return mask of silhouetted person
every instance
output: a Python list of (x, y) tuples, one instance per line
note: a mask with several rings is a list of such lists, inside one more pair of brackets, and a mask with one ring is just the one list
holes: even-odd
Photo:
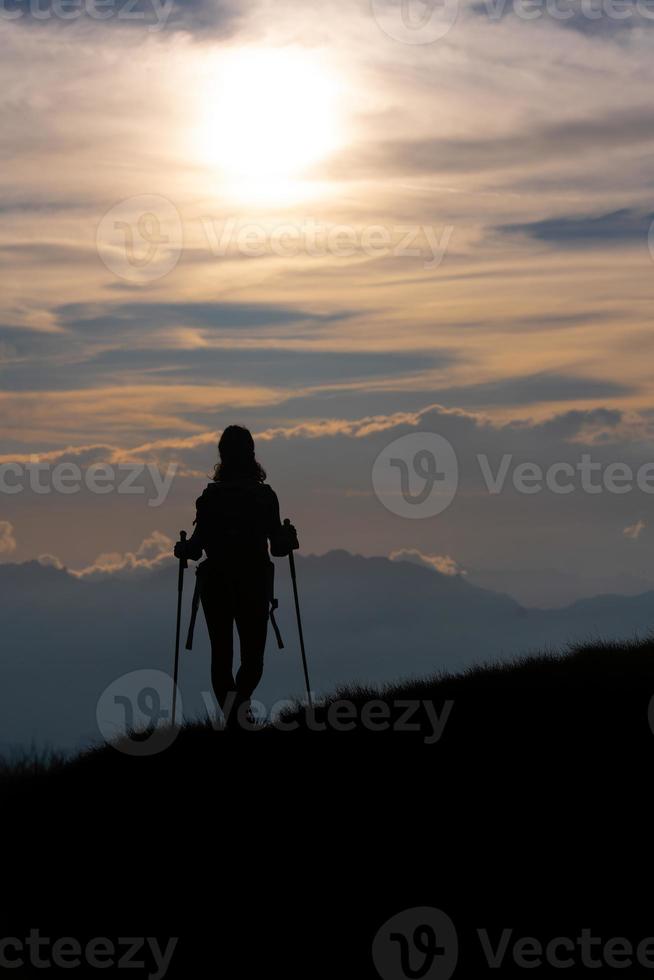
[[(268, 542), (273, 557), (285, 557), (297, 543), (295, 527), (281, 525), (278, 497), (265, 481), (266, 473), (256, 459), (253, 435), (245, 428), (233, 425), (224, 429), (218, 447), (220, 460), (216, 466), (213, 479), (196, 502), (197, 513), (194, 532), (187, 542), (178, 542), (175, 548), (175, 557), (198, 560), (205, 551), (208, 560), (198, 566), (198, 586), (210, 636), (212, 657), (211, 676), (215, 694), (230, 727), (248, 713), (250, 699), (262, 676), (267, 631), (273, 593), (274, 566), (269, 557)], [(236, 622), (240, 643), (240, 665), (235, 678), (233, 672), (233, 628)]]

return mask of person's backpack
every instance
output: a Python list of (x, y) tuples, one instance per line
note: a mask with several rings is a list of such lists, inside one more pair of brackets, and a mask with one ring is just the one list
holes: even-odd
[(272, 529), (274, 517), (274, 496), (270, 487), (253, 481), (235, 481), (210, 484), (196, 503), (202, 542), (207, 555), (223, 563), (246, 563), (257, 555), (264, 556), (267, 551), (267, 539)]

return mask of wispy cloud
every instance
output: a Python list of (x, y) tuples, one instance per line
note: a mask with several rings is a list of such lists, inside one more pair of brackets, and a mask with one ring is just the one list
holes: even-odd
[(11, 522), (5, 521), (0, 521), (0, 556), (6, 556), (12, 554), (16, 549), (17, 545), (14, 533), (14, 528)]
[(640, 519), (634, 523), (624, 528), (623, 533), (625, 537), (634, 540), (638, 540), (641, 534), (647, 525), (646, 521)]
[(389, 556), (390, 560), (395, 561), (405, 561), (420, 565), (446, 576), (465, 575), (465, 571), (454, 558), (448, 555), (425, 554), (417, 549), (399, 549), (391, 552)]
[[(102, 553), (90, 565), (77, 569), (67, 568), (70, 574), (81, 579), (97, 579), (119, 574), (139, 575), (153, 570), (171, 561), (174, 543), (168, 536), (159, 531), (153, 531), (134, 552), (121, 553), (117, 552)], [(64, 569), (64, 563), (56, 556), (49, 554), (42, 554), (38, 560), (42, 564)]]
[(582, 246), (621, 244), (639, 244), (646, 247), (650, 227), (654, 218), (654, 213), (635, 209), (623, 209), (606, 214), (581, 216), (565, 216), (522, 224), (501, 226), (499, 230), (509, 233), (521, 232), (534, 239), (561, 245)]

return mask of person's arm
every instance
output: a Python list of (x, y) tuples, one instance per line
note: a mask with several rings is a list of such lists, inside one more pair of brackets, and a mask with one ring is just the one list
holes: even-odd
[(276, 494), (271, 489), (271, 515), (269, 531), (270, 549), (273, 557), (286, 557), (298, 546), (296, 529), (292, 524), (284, 525), (281, 523), (279, 502)]
[(203, 549), (201, 523), (201, 513), (200, 498), (197, 503), (196, 508), (196, 519), (194, 523), (194, 530), (191, 536), (184, 542), (180, 541), (175, 544), (174, 554), (176, 558), (197, 561), (202, 557)]

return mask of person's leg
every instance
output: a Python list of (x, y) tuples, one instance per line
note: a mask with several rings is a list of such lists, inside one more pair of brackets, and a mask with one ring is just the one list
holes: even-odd
[(240, 585), (237, 591), (235, 619), (240, 641), (240, 666), (236, 676), (236, 685), (238, 705), (248, 703), (262, 676), (269, 615), (269, 602), (266, 574), (255, 573), (250, 575)]
[(236, 686), (233, 674), (233, 645), (234, 603), (233, 588), (227, 582), (215, 583), (202, 589), (201, 598), (209, 633), (211, 645), (211, 681), (216, 698), (222, 709), (229, 708), (228, 700), (232, 703), (235, 697)]

